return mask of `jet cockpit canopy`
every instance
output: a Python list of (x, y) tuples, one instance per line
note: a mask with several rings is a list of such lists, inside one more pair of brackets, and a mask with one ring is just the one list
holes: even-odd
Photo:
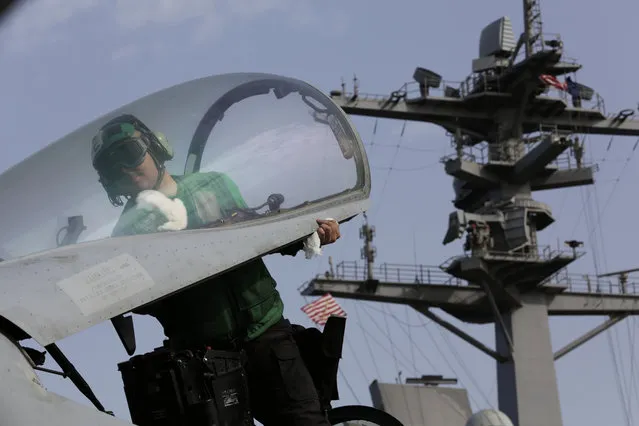
[[(0, 175), (0, 214), (3, 219), (0, 234), (0, 314), (45, 345), (101, 321), (106, 320), (308, 236), (317, 228), (316, 218), (332, 217), (342, 222), (365, 210), (370, 190), (370, 170), (361, 140), (344, 112), (325, 95), (304, 81), (267, 74), (242, 73), (212, 76), (183, 83), (142, 98), (109, 113), (63, 137)], [(143, 199), (131, 195), (131, 183), (145, 183), (138, 160), (150, 153), (151, 163), (164, 168), (178, 185), (167, 192), (162, 181), (149, 178), (146, 189), (160, 189)], [(126, 182), (116, 174), (126, 171)]]

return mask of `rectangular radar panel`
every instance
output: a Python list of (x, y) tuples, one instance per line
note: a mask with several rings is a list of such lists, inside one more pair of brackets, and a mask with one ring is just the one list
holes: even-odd
[(515, 50), (517, 42), (514, 36), (511, 21), (509, 17), (505, 16), (485, 26), (481, 33), (479, 44), (479, 58), (491, 56), (502, 58), (510, 56)]

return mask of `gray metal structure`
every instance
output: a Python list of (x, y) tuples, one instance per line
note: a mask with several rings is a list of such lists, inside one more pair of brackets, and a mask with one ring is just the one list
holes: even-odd
[[(594, 184), (594, 167), (583, 162), (583, 139), (576, 134), (639, 136), (639, 120), (633, 119), (634, 109), (606, 115), (602, 98), (590, 88), (570, 80), (558, 81), (557, 76), (574, 74), (582, 66), (564, 58), (561, 38), (543, 38), (538, 0), (524, 0), (525, 30), (516, 43), (509, 18), (504, 17), (486, 26), (480, 37), (480, 58), (473, 60), (473, 72), (461, 85), (446, 85), (438, 74), (420, 67), (414, 72), (415, 83), (407, 83), (389, 96), (364, 95), (355, 87), (354, 92), (332, 91), (331, 96), (347, 114), (433, 123), (448, 130), (456, 154), (442, 159), (446, 173), (454, 178), (456, 211), (450, 214), (444, 245), (466, 234), (465, 254), (445, 261), (439, 269), (382, 265), (377, 275), (373, 275), (370, 240), (372, 236), (365, 224), (367, 271), (358, 271), (355, 264), (339, 264), (334, 276), (317, 276), (302, 289), (303, 295), (320, 295), (328, 292), (337, 297), (408, 305), (495, 359), (497, 363), (499, 408), (518, 426), (561, 426), (562, 422), (554, 361), (629, 315), (639, 314), (639, 295), (624, 286), (602, 286), (599, 278), (585, 279), (567, 274), (565, 267), (579, 257), (580, 241), (567, 241), (567, 252), (539, 246), (536, 235), (554, 221), (550, 206), (532, 199), (534, 191)], [(610, 317), (603, 324), (554, 353), (551, 346), (548, 316), (599, 315)], [(467, 323), (495, 323), (496, 349), (491, 349), (430, 311), (437, 307)], [(432, 92), (443, 88), (443, 95), (435, 96)]]

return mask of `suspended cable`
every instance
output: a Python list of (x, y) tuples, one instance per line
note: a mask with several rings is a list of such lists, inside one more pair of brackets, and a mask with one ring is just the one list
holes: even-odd
[[(635, 344), (634, 333), (636, 329), (635, 319), (634, 317), (625, 319), (630, 351), (629, 361), (630, 365), (629, 370), (629, 374), (626, 376), (628, 380), (626, 385), (626, 392), (630, 409), (630, 415), (632, 423), (634, 424), (634, 410), (631, 408), (635, 405), (632, 404), (634, 394), (636, 389), (637, 381), (635, 367), (636, 363), (635, 356)], [(631, 319), (633, 323), (633, 327), (630, 326)]]
[(373, 351), (362, 324), (357, 303), (354, 303), (355, 313), (356, 313), (357, 321), (363, 334), (365, 342), (367, 346), (369, 353), (371, 356), (374, 367), (378, 378), (382, 378), (379, 368), (376, 361), (376, 358)]
[[(385, 314), (384, 320), (388, 338), (390, 343), (391, 348), (391, 352), (395, 366), (396, 373), (399, 375), (400, 371), (397, 358), (395, 354), (395, 345), (394, 345), (388, 322), (388, 318)], [(411, 416), (410, 421), (413, 421), (412, 417), (412, 413), (409, 406), (408, 401), (406, 393), (406, 389), (400, 381), (397, 382), (401, 387), (406, 410), (406, 413), (410, 413), (409, 415)], [(382, 304), (382, 310), (387, 308), (386, 304)], [(414, 370), (417, 370), (417, 366), (413, 363)]]
[[(614, 184), (603, 206), (601, 217), (606, 211), (622, 177), (628, 166), (633, 158), (637, 148), (639, 144), (639, 138), (635, 143), (631, 152), (626, 158), (619, 174), (615, 180), (614, 179)], [(583, 208), (579, 213), (574, 225), (573, 229), (571, 233), (571, 239), (575, 234), (580, 224), (584, 212)], [(589, 203), (590, 194), (588, 194), (588, 201)], [(593, 233), (595, 228), (590, 228)], [(609, 147), (612, 141), (612, 137), (609, 144)], [(597, 225), (598, 227), (600, 224), (598, 220)]]
[(376, 147), (395, 148), (404, 151), (424, 152), (431, 153), (437, 153), (438, 150), (431, 148), (426, 148), (412, 147), (403, 145), (393, 144), (383, 144), (379, 143), (375, 144), (369, 143), (371, 144), (364, 144), (365, 146)]
[(383, 204), (382, 202), (386, 188), (396, 160), (398, 154), (400, 150), (401, 144), (405, 131), (407, 122), (404, 120), (400, 134), (399, 139), (392, 158), (391, 163), (383, 183), (381, 192), (379, 196), (379, 202), (375, 211), (373, 215), (370, 215), (374, 218), (376, 218), (378, 213), (380, 209)]
[[(410, 328), (422, 328), (423, 324), (420, 323), (416, 324), (408, 323), (405, 321), (401, 319), (394, 314), (389, 312), (385, 312), (382, 310), (372, 305), (368, 304), (369, 305), (365, 305), (366, 309), (374, 310), (375, 311), (380, 313), (384, 315), (387, 315), (394, 319), (398, 323)], [(471, 295), (470, 297), (475, 297)]]
[[(463, 380), (459, 377), (460, 375), (456, 373), (456, 369), (452, 365), (449, 360), (445, 355), (439, 345), (435, 345), (435, 347), (450, 369), (458, 378), (459, 383), (464, 387), (469, 388), (465, 384)], [(434, 337), (428, 327), (426, 327), (427, 324), (424, 318), (420, 318), (431, 340), (431, 341), (435, 342)], [(480, 406), (474, 398), (472, 393), (468, 392), (469, 398), (474, 405), (477, 410)]]
[[(603, 210), (599, 208), (596, 189), (585, 195), (585, 191), (582, 187), (580, 191), (584, 208), (582, 210), (584, 216), (586, 221), (586, 229), (590, 231), (587, 236), (589, 244), (592, 248), (592, 255), (595, 272), (598, 277), (600, 273), (599, 255), (601, 254), (605, 262), (605, 251), (603, 248), (603, 242), (598, 243), (598, 237), (597, 232), (601, 219), (601, 215), (605, 210), (606, 205)], [(619, 366), (617, 359), (613, 342), (613, 338), (616, 334), (616, 330), (609, 330), (606, 332), (612, 357), (618, 392), (626, 420), (627, 425), (631, 426), (631, 421), (626, 399), (624, 396), (624, 391)], [(592, 207), (590, 203), (591, 198), (590, 195), (593, 191), (595, 195), (595, 214), (593, 214)], [(616, 182), (610, 195), (614, 192), (616, 188), (617, 184)], [(612, 141), (612, 137), (607, 148), (609, 151)], [(620, 178), (625, 169), (625, 166), (620, 173)], [(606, 202), (607, 204), (612, 198), (609, 196)], [(631, 152), (629, 158), (633, 157)], [(630, 163), (627, 160), (626, 164)]]
[[(409, 344), (411, 351), (411, 359), (415, 367), (415, 375), (418, 376), (422, 373), (417, 369), (417, 363), (415, 357), (415, 347), (417, 347), (412, 337), (411, 328), (408, 326), (406, 330), (408, 334)], [(406, 317), (407, 324), (411, 322), (409, 318), (410, 312), (409, 307), (406, 305), (404, 306)], [(424, 425), (426, 424), (423, 411), (420, 404), (420, 412), (421, 424)]]
[(448, 334), (443, 330), (439, 328), (440, 333), (443, 339), (456, 360), (468, 378), (471, 383), (480, 394), (484, 400), (487, 407), (494, 408), (489, 399), (487, 395), (482, 388), (478, 384), (475, 380), (474, 376), (468, 368), (466, 364), (461, 357), (458, 352), (454, 347), (449, 338)]
[(406, 168), (401, 168), (385, 166), (371, 166), (371, 169), (382, 171), (388, 171), (389, 173), (394, 172), (411, 172), (424, 170), (433, 168), (440, 165), (438, 161), (437, 163), (433, 163), (421, 166)]
[[(619, 391), (623, 404), (628, 424), (634, 424), (634, 416), (632, 398), (632, 391), (636, 381), (634, 373), (634, 340), (631, 335), (630, 325), (631, 319), (625, 319), (625, 324), (631, 347), (631, 355), (629, 359), (630, 367), (629, 365), (630, 374), (622, 374), (618, 371), (620, 366), (622, 371), (625, 371), (622, 353), (617, 350), (621, 347), (619, 343), (620, 339), (617, 327), (609, 331), (612, 335), (608, 334), (610, 346), (614, 360), (617, 379), (619, 380), (618, 385), (623, 386)], [(594, 189), (596, 209), (598, 213), (597, 222), (591, 233), (599, 233), (601, 253), (603, 260), (605, 269), (608, 270), (605, 242), (605, 238), (603, 232), (602, 222), (604, 214), (625, 171), (632, 160), (639, 144), (639, 138), (634, 144), (631, 152), (627, 157), (621, 171), (615, 182), (613, 189), (609, 194), (602, 208), (599, 199), (599, 192), (596, 185)], [(607, 149), (609, 150), (613, 140), (611, 137)], [(617, 363), (617, 352), (619, 356), (619, 360)], [(632, 318), (633, 325), (636, 319)]]
[[(432, 362), (421, 349), (421, 347), (414, 341), (410, 341), (411, 345), (416, 348), (418, 352), (422, 357), (430, 366), (434, 371), (436, 368)], [(465, 415), (458, 406), (451, 401), (445, 400), (450, 406), (461, 414)], [(422, 320), (421, 328), (429, 329), (429, 326), (434, 323), (424, 323), (423, 318), (421, 318)], [(457, 375), (454, 368), (449, 364), (449, 368), (450, 367), (453, 374)], [(441, 355), (444, 356), (438, 345), (433, 345), (439, 349)], [(400, 326), (403, 332), (408, 334), (407, 330)], [(430, 336), (432, 341), (435, 342), (435, 341), (432, 335), (430, 335), (430, 330), (428, 330)], [(468, 395), (472, 402), (473, 400), (472, 393)], [(464, 386), (460, 378), (460, 383)], [(366, 306), (369, 308), (371, 306)]]
[(347, 378), (343, 372), (341, 366), (339, 369), (339, 372), (342, 378), (346, 384), (352, 394), (355, 398), (357, 402), (357, 403), (361, 405), (361, 402), (357, 395), (354, 391)]
[[(617, 346), (613, 341), (616, 336), (616, 330), (607, 330), (606, 333), (612, 358), (616, 384), (623, 411), (626, 418), (627, 426), (631, 426), (630, 419), (623, 388), (619, 365), (615, 348)], [(600, 276), (600, 270), (599, 255), (601, 250), (604, 257), (605, 253), (597, 242), (597, 232), (591, 232), (588, 235), (589, 244), (592, 248), (592, 254), (594, 267), (596, 276)], [(584, 194), (582, 190), (582, 201), (584, 204), (584, 213), (586, 221), (586, 227), (592, 231), (598, 229), (592, 226), (593, 222), (598, 218), (593, 218), (592, 209), (589, 196), (584, 199)]]
[[(390, 356), (392, 357), (392, 355), (389, 350), (374, 337), (371, 333), (366, 330), (366, 328), (362, 328), (363, 333), (368, 334), (368, 335), (373, 341), (375, 343), (386, 353)], [(411, 361), (409, 361), (405, 359), (404, 360), (398, 359), (398, 363), (404, 368), (408, 370), (410, 370), (411, 366), (409, 365)], [(403, 359), (407, 357), (403, 356)], [(400, 353), (400, 355), (404, 355), (403, 354)], [(408, 361), (408, 365), (406, 362)]]
[[(385, 337), (390, 341), (391, 341), (390, 336), (390, 334), (382, 329), (373, 316), (368, 312), (367, 313), (366, 307), (364, 307), (364, 311), (368, 316), (370, 320)], [(394, 357), (394, 354), (390, 352), (392, 351), (387, 350), (384, 346), (376, 342), (377, 343), (392, 357)], [(406, 356), (405, 356), (400, 350), (399, 355), (401, 355), (404, 360), (410, 362)], [(406, 364), (403, 364), (406, 369), (410, 370), (410, 366)], [(399, 358), (397, 361), (399, 362)]]
[[(624, 387), (619, 392), (624, 404), (629, 425), (633, 425), (633, 411), (629, 391), (632, 384), (627, 382), (632, 380), (632, 375), (621, 374), (617, 365), (615, 365), (616, 375), (620, 385)], [(603, 213), (608, 204), (605, 204), (603, 210), (600, 209), (599, 197), (597, 187), (594, 188), (596, 210), (599, 212), (595, 228), (590, 232), (599, 233), (599, 245), (601, 249), (601, 255), (603, 259), (603, 267), (608, 271), (608, 267), (604, 236), (602, 226), (601, 227)], [(608, 331), (612, 333), (612, 341), (610, 347), (614, 358), (619, 357), (620, 370), (625, 371), (623, 359), (621, 352), (619, 343), (620, 339), (617, 327)], [(630, 324), (628, 320), (624, 320), (629, 336), (630, 334)], [(636, 148), (636, 143), (633, 149), (633, 153)], [(630, 362), (632, 365), (633, 361), (630, 357)], [(624, 173), (622, 169), (620, 176)], [(611, 199), (609, 195), (607, 202)]]
[(366, 383), (369, 383), (369, 379), (365, 372), (363, 368), (363, 363), (359, 361), (357, 354), (357, 351), (353, 348), (351, 339), (345, 339), (348, 347), (350, 351), (354, 356), (356, 363), (359, 368), (359, 369), (363, 376)]
[[(340, 244), (333, 248), (336, 252), (338, 258), (342, 257), (343, 253), (345, 249), (349, 245), (345, 243), (352, 239), (354, 233), (347, 233), (341, 237)], [(374, 143), (377, 134), (378, 118), (374, 122), (369, 144), (364, 142), (365, 147), (370, 145), (371, 149), (375, 146)], [(323, 259), (318, 256), (317, 261), (316, 275), (321, 273), (322, 264)]]
[(595, 227), (600, 227), (601, 218), (610, 204), (610, 202), (615, 192), (618, 187), (618, 183), (620, 182), (623, 175), (626, 169), (631, 162), (633, 158), (637, 148), (639, 144), (639, 138), (635, 143), (631, 152), (627, 158), (612, 189), (603, 205), (603, 209), (599, 215), (599, 219)]
[[(417, 259), (416, 238), (415, 225), (414, 223), (412, 228), (413, 232), (413, 257), (414, 265), (417, 270)], [(411, 351), (411, 357), (413, 364), (417, 364), (415, 360), (415, 347), (411, 343), (410, 347)], [(409, 316), (410, 314), (408, 305), (405, 305), (404, 307), (406, 318), (406, 324), (410, 324)], [(408, 334), (409, 342), (413, 342), (410, 326), (407, 330)], [(420, 374), (417, 370), (415, 374)]]
[[(436, 370), (436, 368), (432, 361), (426, 355), (421, 349), (421, 347), (413, 340), (409, 340), (412, 345), (419, 353), (422, 357), (433, 370)], [(407, 330), (402, 327), (400, 327), (404, 333), (409, 334)], [(424, 328), (424, 323), (420, 324), (420, 328)], [(393, 318), (397, 318), (395, 317), (393, 316)], [(427, 324), (427, 326), (429, 325), (431, 324)], [(370, 308), (370, 306), (367, 307)]]
[(374, 122), (373, 130), (371, 139), (370, 146), (373, 146), (374, 144), (375, 138), (377, 133), (377, 129), (379, 118), (376, 118)]

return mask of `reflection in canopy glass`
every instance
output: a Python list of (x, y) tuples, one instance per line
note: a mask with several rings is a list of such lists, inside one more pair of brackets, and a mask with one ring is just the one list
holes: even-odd
[[(298, 211), (302, 207), (333, 200), (339, 195), (368, 195), (368, 168), (362, 144), (345, 115), (330, 99), (308, 84), (293, 79), (263, 74), (229, 74), (194, 80), (153, 94), (116, 110), (57, 141), (0, 176), (0, 195), (12, 202), (0, 205), (3, 221), (0, 244), (0, 257), (10, 259), (61, 246), (117, 236), (225, 226), (267, 219)], [(159, 180), (161, 168), (166, 168), (167, 175)], [(152, 189), (138, 197), (139, 189)]]

